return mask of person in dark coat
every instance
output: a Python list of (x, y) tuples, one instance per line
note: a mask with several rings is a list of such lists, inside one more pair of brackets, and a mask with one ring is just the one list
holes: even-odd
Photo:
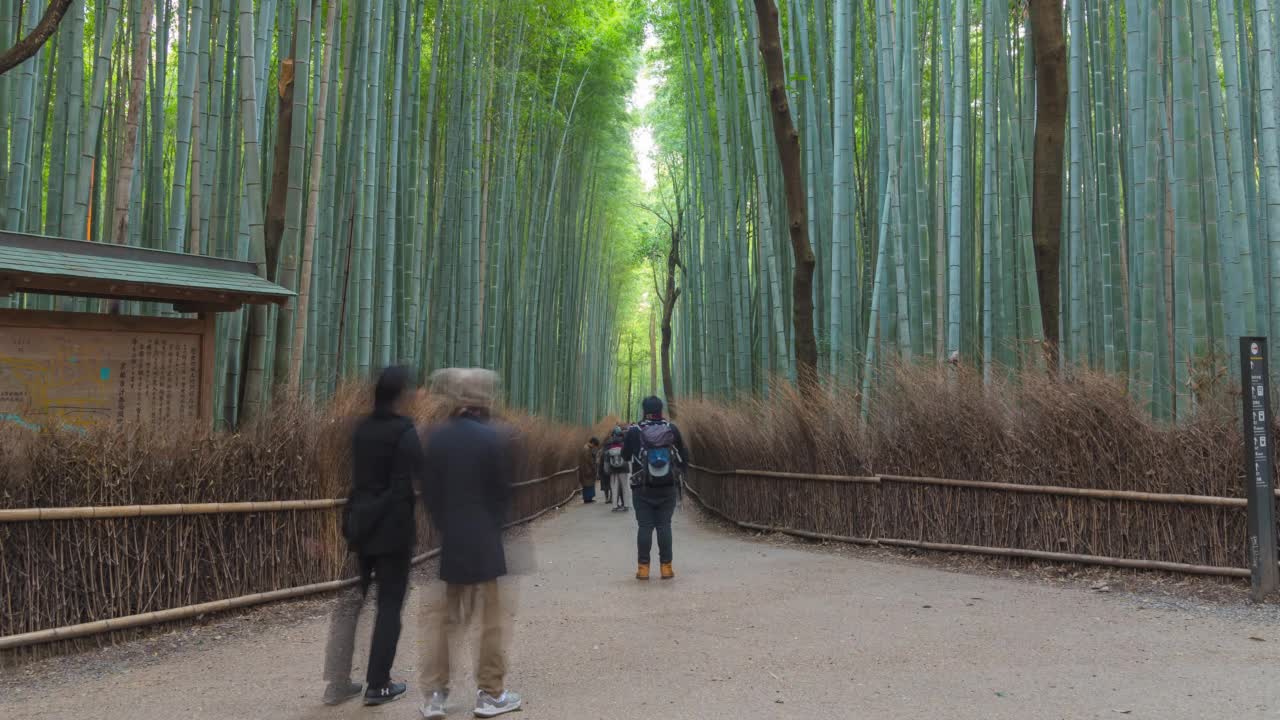
[(689, 455), (678, 428), (663, 417), (663, 401), (652, 396), (644, 399), (642, 405), (644, 419), (626, 432), (622, 453), (625, 460), (636, 464), (638, 470), (632, 477), (632, 497), (638, 528), (637, 544), (638, 554), (637, 579), (649, 579), (653, 535), (657, 533), (662, 579), (674, 579), (673, 560), (673, 538), (671, 524), (679, 493), (679, 473), (687, 469)]
[(594, 503), (595, 489), (597, 477), (596, 471), (599, 454), (600, 442), (597, 437), (591, 437), (587, 443), (580, 452), (578, 471), (581, 487), (581, 492), (584, 503), (589, 504)]
[(421, 709), (425, 718), (445, 718), (450, 676), (450, 640), (478, 613), (481, 627), (476, 675), (478, 690), (475, 713), (479, 717), (492, 717), (520, 709), (521, 696), (506, 689), (507, 653), (513, 620), (511, 603), (499, 581), (508, 571), (502, 536), (511, 500), (515, 468), (512, 433), (491, 423), (490, 410), (497, 386), (496, 374), (480, 369), (449, 369), (433, 374), (432, 386), (450, 400), (450, 418), (430, 433), (427, 439), (422, 494), (441, 539), (440, 583), (431, 591), (421, 622), (423, 658), (420, 683), (427, 701)]
[(365, 705), (380, 705), (400, 698), (407, 690), (405, 683), (391, 681), (390, 674), (401, 630), (401, 613), (407, 590), (411, 559), (416, 539), (414, 487), (423, 468), (423, 451), (413, 421), (401, 413), (412, 388), (412, 373), (405, 367), (390, 367), (382, 373), (376, 385), (374, 411), (358, 423), (352, 438), (352, 484), (343, 516), (343, 531), (360, 572), (359, 589), (340, 601), (333, 620), (326, 656), (325, 678), (328, 682), (324, 698), (327, 704), (337, 704), (360, 694), (362, 687), (350, 679), (357, 619), (372, 583), (378, 583), (377, 608), (366, 680)]

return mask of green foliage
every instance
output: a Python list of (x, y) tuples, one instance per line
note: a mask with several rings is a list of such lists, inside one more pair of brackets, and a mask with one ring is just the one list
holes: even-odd
[[(274, 311), (225, 317), (219, 322), (217, 406), (229, 424), (285, 386), (292, 353), (300, 353), (300, 393), (326, 397), (345, 379), (395, 360), (415, 363), (423, 373), (443, 364), (489, 365), (501, 370), (512, 403), (572, 420), (592, 420), (606, 412), (614, 374), (612, 353), (643, 256), (634, 200), (640, 193), (629, 138), (636, 121), (626, 106), (639, 64), (647, 11), (642, 0), (306, 0), (203, 0), (203, 16), (193, 23), (189, 0), (156, 0), (157, 31), (146, 50), (136, 174), (128, 200), (129, 242), (165, 248), (171, 239), (197, 238), (209, 254), (260, 259), (259, 224), (283, 208), (272, 204), (272, 171), (283, 163), (302, 162), (301, 172), (289, 172), (281, 262), (260, 271), (296, 286), (299, 256), (310, 251), (309, 299), (297, 348), (289, 318)], [(40, 230), (26, 215), (44, 202), (54, 184), (51, 150), (85, 131), (83, 157), (67, 158), (68, 207), (81, 206), (91, 239), (102, 239), (118, 167), (141, 0), (87, 0), (74, 4), (66, 22), (84, 25), (82, 105), (72, 110), (59, 94), (19, 116), (14, 100), (36, 96), (36, 78), (0, 82), (0, 183), (5, 229)], [(306, 3), (311, 41), (297, 49), (307, 59), (287, 149), (276, 146), (282, 106), (277, 89), (299, 22), (299, 3)], [(47, 63), (69, 51), (62, 32), (37, 57), (42, 73), (57, 78)], [(18, 4), (0, 1), (0, 29), (11, 27)], [(193, 96), (195, 130), (180, 122), (185, 100)], [(319, 79), (331, 82), (330, 102), (318, 108)], [(64, 234), (80, 237), (75, 213), (68, 211)], [(321, 68), (324, 42), (333, 44), (332, 64)], [(327, 113), (324, 136), (313, 136), (320, 112)], [(313, 232), (301, 232), (307, 213), (317, 216)], [(189, 146), (192, 160), (179, 166), (180, 148)], [(49, 304), (39, 298), (23, 298), (24, 308)], [(102, 86), (102, 105), (89, 102), (96, 86)], [(35, 182), (26, 181), (28, 165), (38, 162)], [(315, 202), (306, 190), (313, 178), (319, 182)], [(337, 10), (334, 27), (326, 27), (330, 6)], [(187, 45), (199, 67), (188, 69)]]

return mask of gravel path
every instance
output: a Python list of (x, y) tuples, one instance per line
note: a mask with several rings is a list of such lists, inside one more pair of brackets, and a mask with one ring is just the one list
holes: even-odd
[[(724, 531), (687, 510), (677, 517), (677, 580), (642, 584), (632, 579), (633, 520), (598, 505), (574, 505), (531, 529), (539, 571), (522, 579), (510, 684), (528, 699), (523, 718), (605, 719), (872, 718), (879, 719), (1280, 718), (1280, 625), (1274, 608), (1206, 611), (1121, 594), (1102, 594), (821, 551), (801, 544), (763, 541)], [(291, 617), (266, 611), (271, 622), (237, 619), (186, 632), (180, 642), (148, 641), (0, 677), (0, 718), (260, 719), (415, 718), (419, 696), (378, 709), (323, 707), (318, 701), (328, 602), (299, 604)], [(416, 678), (416, 608), (421, 592), (410, 595), (396, 676)], [(457, 679), (458, 691), (473, 687), (465, 677)]]

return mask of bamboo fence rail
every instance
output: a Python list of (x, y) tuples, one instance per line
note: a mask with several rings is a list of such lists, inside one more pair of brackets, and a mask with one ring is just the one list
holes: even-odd
[(739, 469), (730, 473), (735, 475), (765, 478), (792, 479), (837, 483), (860, 484), (877, 484), (881, 481), (879, 477), (871, 476), (855, 476), (808, 474), (801, 474), (785, 472)]
[(893, 475), (876, 476), (883, 482), (970, 488), (1033, 494), (1041, 494), (1116, 500), (1246, 508), (1247, 500), (1243, 498), (1181, 494), (1078, 488), (1059, 486), (1045, 486), (1008, 483)]
[[(1247, 499), (1215, 496), (1094, 489), (1059, 486), (1048, 486), (886, 474), (879, 474), (872, 476), (844, 476), (753, 470), (748, 469), (718, 470), (690, 464), (697, 471), (720, 476), (739, 476), (874, 485), (888, 482), (895, 483), (971, 488), (1013, 492), (1149, 502), (1247, 508)], [(1276, 496), (1280, 498), (1280, 490), (1275, 491)]]
[[(265, 592), (164, 610), (90, 622), (14, 635), (0, 638), (0, 651), (46, 643), (81, 638), (99, 634), (185, 620), (212, 613), (228, 611), (343, 589), (359, 583), (359, 578), (349, 578)], [(415, 565), (438, 554), (438, 549), (413, 558)]]
[[(0, 509), (0, 523), (5, 523), (140, 517), (159, 517), (320, 510), (337, 508), (346, 504), (346, 498), (224, 503), (205, 503), (77, 507)], [(512, 484), (513, 489), (536, 485), (577, 471), (577, 468), (570, 468), (550, 475)]]
[[(20, 633), (0, 637), (0, 651), (4, 651), (181, 621), (212, 613), (228, 611), (339, 590), (354, 585), (359, 578), (346, 578), (246, 594), (235, 597)], [(36, 524), (46, 522), (194, 516), (242, 515), (250, 513), (284, 513), (334, 509), (345, 505), (346, 499), (319, 499), (258, 502), (212, 503), (16, 509), (0, 510), (0, 522), (17, 528), (19, 523)], [(565, 498), (537, 501), (546, 494), (539, 488), (535, 497), (525, 499), (548, 503), (537, 511), (506, 524), (507, 528), (529, 523), (570, 502), (580, 491), (575, 478), (574, 486)], [(570, 468), (552, 474), (513, 484), (513, 489), (530, 488), (575, 473), (577, 468)], [(438, 548), (430, 547), (412, 559), (415, 565), (437, 556)], [(426, 545), (433, 546), (438, 540), (429, 529), (424, 533)]]
[[(1219, 534), (1240, 518), (1225, 520), (1217, 514), (1225, 511), (1236, 515), (1248, 505), (1243, 498), (1034, 485), (883, 474), (863, 477), (747, 470), (719, 470), (691, 464), (694, 471), (684, 484), (694, 498), (711, 512), (744, 529), (785, 534), (815, 540), (1031, 559), (1237, 578), (1250, 576), (1248, 569), (1221, 565), (1017, 547), (1001, 547), (989, 540), (999, 538), (1044, 536), (1046, 530), (1032, 526), (1051, 526), (1060, 543), (1075, 542), (1090, 546), (1106, 546), (1113, 538), (1098, 534), (1097, 526), (1114, 516), (1110, 511), (1075, 507), (1074, 502), (1093, 502), (1120, 506), (1118, 518), (1151, 520), (1144, 514), (1127, 510), (1133, 505), (1169, 506), (1160, 522), (1146, 522), (1135, 527), (1139, 533), (1155, 527), (1161, 531), (1148, 541), (1159, 549), (1177, 545), (1183, 535), (1175, 529), (1180, 519), (1202, 531)], [(834, 518), (810, 507), (816, 502), (791, 503), (771, 492), (749, 483), (735, 483), (732, 489), (722, 486), (727, 478), (762, 478), (814, 484), (813, 492), (848, 515), (870, 513), (874, 518)], [(945, 492), (984, 492), (995, 496), (985, 510), (1010, 508), (1002, 499), (1020, 496), (1044, 496), (1045, 502), (1065, 504), (1061, 507), (1014, 506), (1012, 512), (1022, 514), (1008, 523), (970, 517), (953, 522), (958, 515), (979, 515), (984, 507), (954, 496), (917, 495), (931, 486)], [(832, 483), (870, 487), (877, 491), (871, 498), (871, 508), (851, 497), (837, 498), (821, 488)], [(921, 538), (894, 538), (884, 529), (913, 530), (920, 534), (954, 534), (987, 542), (944, 542)], [(862, 534), (817, 531), (813, 525), (869, 528), (879, 531)], [(914, 489), (917, 494), (902, 499), (894, 495), (895, 505), (884, 497), (890, 488)], [(706, 490), (715, 491), (734, 507), (730, 509), (708, 499)], [(1225, 554), (1220, 542), (1213, 547), (1197, 547), (1198, 552), (1220, 556)], [(906, 506), (915, 506), (906, 522), (897, 517)], [(710, 484), (698, 490), (697, 474), (705, 475)], [(929, 523), (932, 513), (950, 522)], [(1200, 513), (1211, 513), (1207, 526)], [(1171, 506), (1190, 506), (1185, 511)]]
[(575, 467), (559, 471), (548, 476), (533, 479), (512, 484), (512, 488), (518, 488), (537, 484), (566, 475), (577, 472), (579, 468)]
[(884, 546), (923, 549), (939, 551), (989, 555), (1099, 565), (1122, 568), (1156, 570), (1181, 573), (1248, 578), (1251, 572), (1244, 568), (1232, 568), (1157, 561), (1141, 560), (1053, 552), (914, 541), (906, 540), (878, 539), (877, 544)]
[(6, 523), (118, 518), (181, 516), (320, 510), (337, 508), (345, 504), (346, 499), (316, 499), (277, 501), (220, 503), (205, 503), (46, 508), (0, 509), (0, 523)]

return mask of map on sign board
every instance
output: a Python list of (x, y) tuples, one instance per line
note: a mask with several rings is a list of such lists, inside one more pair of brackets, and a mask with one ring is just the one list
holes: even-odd
[(0, 424), (11, 423), (34, 430), (44, 427), (65, 427), (86, 429), (92, 426), (148, 422), (157, 424), (194, 420), (199, 416), (200, 394), (201, 340), (199, 334), (135, 331), (18, 327), (0, 327)]

